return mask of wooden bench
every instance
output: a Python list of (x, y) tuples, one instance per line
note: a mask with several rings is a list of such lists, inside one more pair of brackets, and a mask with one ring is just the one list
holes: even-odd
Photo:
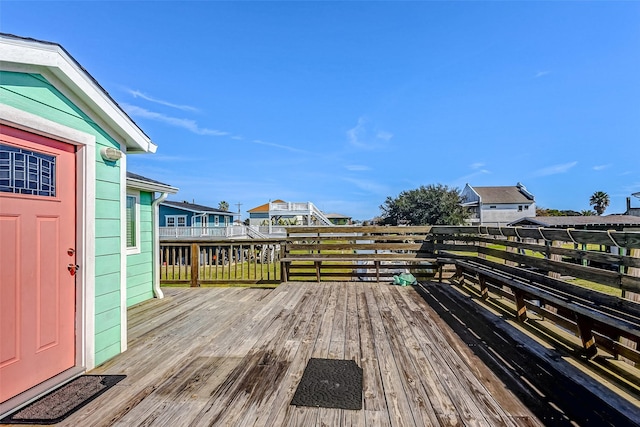
[[(478, 286), (481, 298), (485, 299), (489, 298), (489, 291), (502, 297), (512, 298), (515, 303), (517, 320), (523, 322), (527, 320), (527, 312), (531, 311), (555, 323), (563, 328), (574, 332), (580, 337), (586, 358), (594, 358), (597, 354), (596, 343), (615, 355), (620, 355), (640, 364), (640, 352), (619, 342), (621, 336), (637, 343), (640, 342), (640, 304), (620, 298), (577, 286), (528, 269), (500, 264), (482, 258), (470, 257), (460, 257), (448, 258), (440, 257), (439, 264), (455, 264), (456, 272), (452, 280), (462, 285), (467, 280)], [(556, 310), (548, 310), (549, 306)]]
[(297, 227), (289, 230), (281, 255), (281, 268), (283, 281), (289, 281), (293, 275), (297, 280), (311, 278), (318, 282), (325, 278), (335, 280), (392, 280), (394, 275), (408, 270), (419, 280), (431, 279), (440, 267), (433, 249), (432, 237), (429, 233), (430, 227), (402, 227), (399, 233), (397, 226), (392, 229), (383, 227), (327, 227), (303, 228)]

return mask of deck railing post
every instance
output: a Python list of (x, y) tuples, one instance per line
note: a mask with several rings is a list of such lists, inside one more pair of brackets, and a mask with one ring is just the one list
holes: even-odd
[(199, 285), (200, 256), (200, 249), (198, 243), (191, 243), (191, 282), (190, 287), (198, 287)]
[[(633, 301), (640, 302), (640, 293), (636, 293), (628, 291), (624, 289), (622, 291), (622, 298), (628, 299)], [(623, 344), (634, 349), (638, 348), (639, 343), (625, 338), (621, 338), (620, 340), (622, 344)], [(640, 268), (634, 267), (629, 267), (627, 271), (627, 275), (634, 277), (640, 277)], [(640, 249), (636, 248), (627, 249), (631, 258), (640, 258)], [(636, 363), (635, 366), (640, 368), (640, 364)]]

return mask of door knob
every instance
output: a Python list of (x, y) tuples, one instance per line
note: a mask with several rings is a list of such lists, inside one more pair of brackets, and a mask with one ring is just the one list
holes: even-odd
[(68, 264), (68, 267), (67, 267), (69, 271), (71, 276), (74, 276), (76, 273), (78, 269), (79, 271), (80, 266), (77, 264)]

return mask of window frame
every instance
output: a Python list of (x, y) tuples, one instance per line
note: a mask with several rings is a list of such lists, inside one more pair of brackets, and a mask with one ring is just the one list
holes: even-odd
[[(165, 226), (168, 227), (178, 227), (182, 228), (187, 227), (187, 215), (165, 215)], [(169, 225), (169, 220), (171, 219), (175, 220), (173, 225)], [(183, 225), (180, 225), (180, 219), (182, 219), (184, 223)]]
[[(138, 254), (141, 252), (140, 221), (140, 192), (128, 190), (126, 194), (125, 209), (125, 216), (124, 221), (126, 221), (125, 230), (126, 228), (125, 241), (126, 249), (128, 255), (134, 254)], [(134, 199), (133, 213), (134, 217), (133, 220), (135, 228), (133, 238), (135, 239), (134, 244), (130, 246), (128, 241), (130, 222), (128, 218), (127, 212), (129, 208), (128, 203), (130, 198)]]

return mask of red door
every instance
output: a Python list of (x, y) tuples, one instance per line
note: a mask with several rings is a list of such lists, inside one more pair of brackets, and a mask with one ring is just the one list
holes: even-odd
[(0, 125), (0, 403), (54, 376), (75, 365), (75, 278), (67, 268), (75, 264), (76, 221), (75, 170), (74, 146)]

